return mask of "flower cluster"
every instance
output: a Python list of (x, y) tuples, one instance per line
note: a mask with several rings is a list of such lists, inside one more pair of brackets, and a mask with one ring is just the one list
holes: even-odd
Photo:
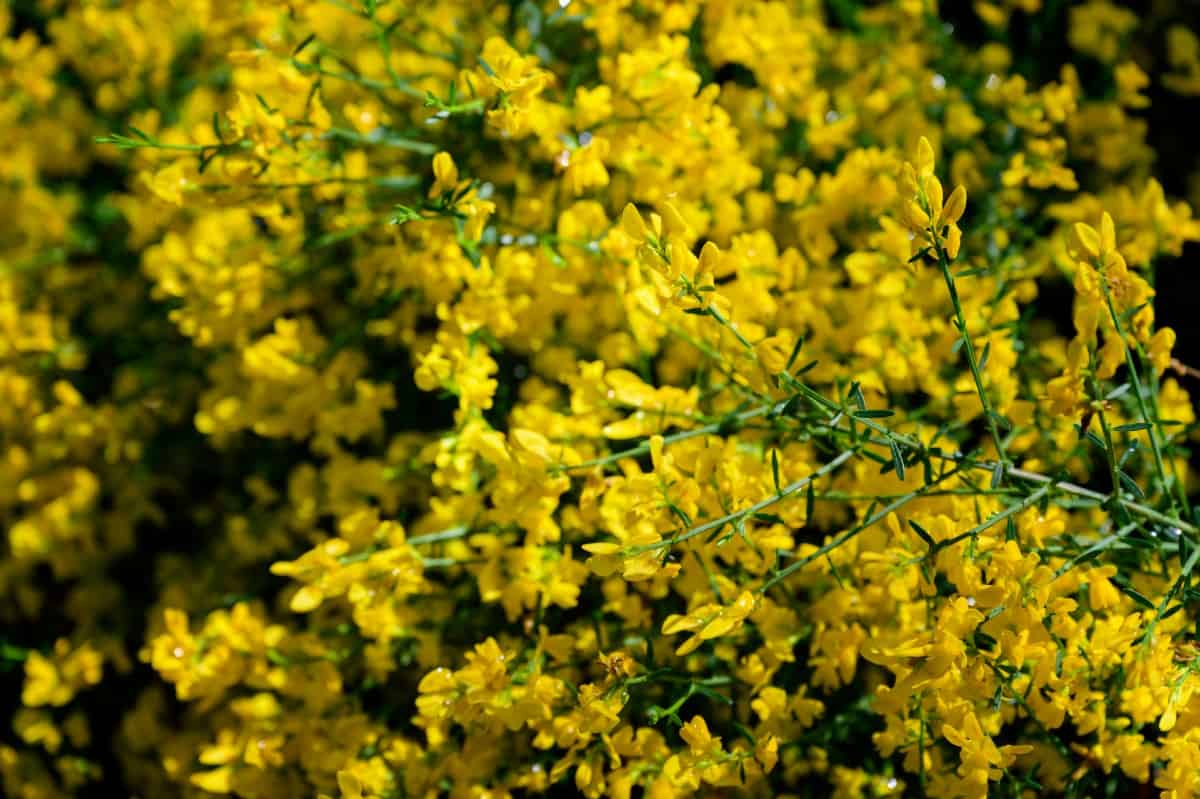
[(1188, 15), (1105, 0), (971, 2), (760, 0), (259, 0), (255, 2), (38, 0), (0, 5), (0, 685), (0, 795), (34, 799), (89, 795), (493, 799), (542, 794), (598, 797), (783, 797), (1200, 796), (1200, 515), (1194, 513), (1189, 446), (1200, 434), (1177, 334), (1156, 316), (1155, 294), (1200, 230), (1150, 127), (1162, 97), (1200, 95), (1200, 40)]

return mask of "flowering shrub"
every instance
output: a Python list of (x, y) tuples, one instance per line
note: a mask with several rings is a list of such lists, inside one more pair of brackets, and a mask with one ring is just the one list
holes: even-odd
[(740, 796), (1196, 796), (1200, 791), (1200, 525), (1189, 490), (1189, 444), (1198, 428), (1173, 330), (1155, 320), (1155, 275), (1200, 236), (1190, 205), (1165, 194), (1147, 123), (1151, 95), (1200, 95), (1200, 38), (1160, 8), (1146, 15), (1111, 0), (982, 0), (937, 11), (932, 0), (519, 0), (227, 0), (25, 0), (0, 7), (0, 661), (6, 728), (0, 739), (0, 792), (7, 796), (283, 797)]

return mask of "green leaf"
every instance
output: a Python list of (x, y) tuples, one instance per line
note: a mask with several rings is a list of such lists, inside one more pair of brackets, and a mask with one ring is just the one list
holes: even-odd
[(1132, 494), (1140, 501), (1146, 498), (1144, 491), (1129, 475), (1122, 471), (1117, 472), (1119, 480), (1128, 490)]
[(1099, 558), (1107, 549), (1103, 547), (1092, 547), (1074, 558), (1070, 564), (1076, 566), (1090, 562)]
[(1132, 387), (1130, 383), (1125, 383), (1110, 391), (1105, 397), (1105, 399), (1110, 401), (1118, 398), (1129, 392)]
[(974, 634), (974, 639), (977, 649), (993, 649), (997, 644), (997, 640), (993, 637), (977, 629)]
[(1113, 578), (1109, 580), (1120, 590), (1132, 599), (1138, 604), (1150, 610), (1156, 610), (1156, 606), (1149, 599), (1126, 583), (1123, 579)]
[(299, 55), (316, 37), (316, 33), (314, 32), (305, 37), (293, 50), (291, 54), (293, 58)]
[(396, 205), (394, 208), (395, 213), (392, 218), (392, 224), (402, 225), (410, 221), (414, 221), (422, 219), (420, 213), (415, 209), (402, 205)]
[(1008, 418), (996, 411), (990, 411), (990, 417), (1001, 429), (1008, 430), (1012, 430), (1013, 426), (1012, 422)]
[(777, 452), (776, 448), (771, 450), (772, 469), (774, 485), (777, 495), (782, 495), (780, 479), (780, 472)]
[(901, 480), (905, 480), (905, 469), (903, 459), (899, 448), (894, 440), (889, 440), (889, 444), (892, 456), (892, 460), (898, 476)]
[(1119, 425), (1113, 428), (1115, 432), (1133, 432), (1151, 429), (1152, 425), (1147, 422), (1143, 421), (1141, 422), (1137, 422)]
[(961, 271), (955, 274), (956, 279), (971, 277), (987, 274), (992, 270), (988, 267), (978, 267)]
[(565, 267), (566, 262), (562, 255), (555, 250), (546, 239), (542, 239), (541, 246), (553, 265), (559, 268)]
[(1002, 484), (1005, 469), (1003, 462), (998, 462), (994, 467), (991, 474), (991, 480), (990, 485), (991, 489), (996, 489)]
[(1160, 616), (1160, 620), (1164, 620), (1176, 614), (1184, 609), (1184, 604), (1177, 604), (1165, 612)]
[(364, 230), (366, 226), (356, 226), (342, 230), (334, 231), (325, 234), (313, 240), (306, 248), (312, 250), (321, 249), (353, 237)]
[(845, 582), (839, 570), (833, 561), (829, 553), (826, 553), (825, 558), (830, 569), (836, 581), (841, 588), (845, 588)]
[(682, 522), (685, 527), (692, 527), (692, 520), (688, 514), (676, 505), (673, 503), (667, 503), (668, 509)]
[(728, 705), (732, 705), (733, 701), (731, 698), (702, 683), (694, 683), (695, 688), (695, 692)]
[(918, 251), (918, 252), (908, 259), (907, 263), (911, 264), (921, 259), (926, 256), (929, 252), (931, 248), (929, 247), (924, 247)]
[(784, 371), (789, 373), (801, 350), (805, 341), (804, 337), (800, 336), (797, 340), (786, 364)]
[(909, 525), (914, 531), (926, 544), (930, 550), (936, 549), (937, 544), (930, 534), (919, 524), (913, 520), (909, 520)]
[(849, 390), (848, 396), (851, 397), (860, 410), (866, 410), (866, 403), (865, 398), (861, 390), (861, 387), (858, 381), (854, 381)]
[(855, 418), (865, 419), (886, 418), (894, 415), (896, 413), (892, 410), (880, 409), (874, 410), (859, 410), (852, 413)]

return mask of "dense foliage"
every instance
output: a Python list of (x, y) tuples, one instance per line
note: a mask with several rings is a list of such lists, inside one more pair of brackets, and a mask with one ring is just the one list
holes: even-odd
[(1186, 201), (1186, 143), (1156, 158), (1157, 103), (1200, 94), (1200, 39), (1168, 2), (1137, 9), (1109, 0), (980, 0), (938, 10), (932, 0), (520, 0), (24, 0), (0, 4), (0, 705), (0, 793), (6, 796), (278, 797), (745, 796), (1196, 796), (1200, 791), (1200, 518), (1193, 512), (1188, 447), (1200, 431), (1188, 389), (1199, 373), (1171, 355), (1177, 334), (1155, 320), (1156, 271), (1178, 270), (1200, 227)]

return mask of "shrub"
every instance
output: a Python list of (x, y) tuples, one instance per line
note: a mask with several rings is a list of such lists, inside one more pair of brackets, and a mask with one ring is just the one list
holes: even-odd
[(1185, 15), (1104, 1), (997, 0), (937, 10), (931, 0), (711, 0), (89, 2), (23, 0), (0, 10), (0, 438), (0, 657), (10, 729), (0, 741), (0, 783), (6, 796), (499, 797), (539, 794), (599, 796), (1152, 796), (1181, 799), (1200, 791), (1199, 521), (1190, 504), (1188, 446), (1197, 424), (1173, 330), (1155, 321), (1156, 272), (1173, 270), (1200, 227), (1177, 192), (1191, 166), (1182, 155), (1156, 160), (1154, 114), (1200, 92), (1200, 43)]

